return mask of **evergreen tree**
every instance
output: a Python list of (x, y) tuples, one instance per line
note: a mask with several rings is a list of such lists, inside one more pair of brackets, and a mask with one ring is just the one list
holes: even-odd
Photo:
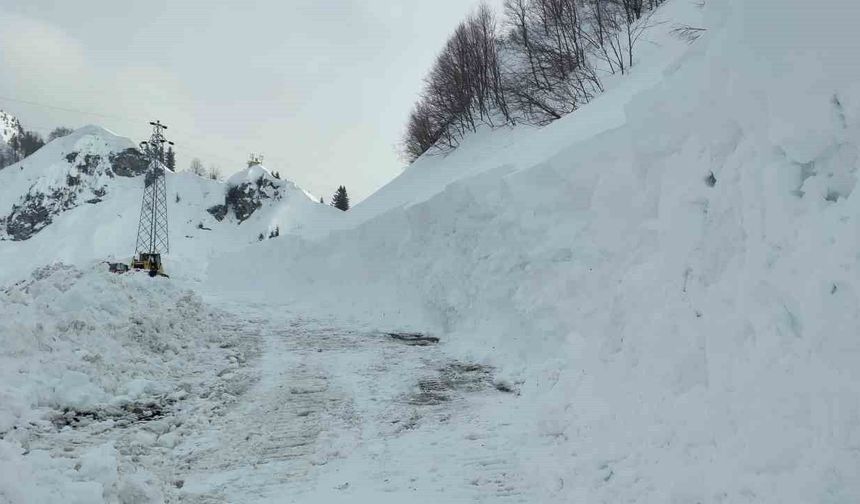
[(6, 147), (8, 148), (0, 148), (0, 169), (4, 168), (17, 162), (21, 159), (16, 152), (12, 148)]
[(340, 186), (337, 190), (332, 199), (331, 205), (343, 211), (347, 211), (350, 207), (349, 202), (349, 198), (345, 186)]
[(176, 172), (176, 164), (175, 153), (172, 147), (168, 147), (168, 148), (165, 154), (165, 163), (166, 167), (172, 171)]
[(67, 136), (73, 132), (72, 128), (64, 127), (58, 127), (51, 131), (48, 137), (48, 142), (53, 141), (53, 140)]
[(324, 198), (322, 197), (320, 197), (320, 203), (323, 204), (324, 204)]
[(16, 135), (10, 140), (10, 146), (22, 159), (29, 156), (41, 148), (45, 143), (41, 136), (38, 133), (30, 131), (25, 131)]

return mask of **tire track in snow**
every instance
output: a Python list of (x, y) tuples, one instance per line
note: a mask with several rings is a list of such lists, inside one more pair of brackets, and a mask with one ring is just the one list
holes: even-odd
[[(214, 423), (212, 429), (188, 447), (181, 470), (184, 483), (180, 497), (183, 502), (229, 502), (263, 500), (285, 494), (297, 495), (310, 484), (320, 436), (325, 426), (332, 427), (328, 420), (339, 407), (351, 400), (332, 386), (326, 369), (317, 362), (323, 340), (313, 335), (296, 323), (288, 330), (271, 328), (271, 324), (257, 321), (264, 326), (265, 350), (260, 364), (261, 380), (236, 407)], [(330, 348), (342, 346), (329, 342)]]
[(182, 447), (177, 478), (184, 479), (184, 486), (176, 495), (178, 501), (194, 503), (239, 502), (331, 502), (332, 498), (348, 500), (364, 493), (389, 496), (418, 491), (463, 502), (522, 502), (520, 458), (490, 420), (473, 411), (472, 396), (476, 394), (505, 401), (512, 397), (493, 390), (489, 370), (449, 360), (438, 347), (411, 347), (379, 333), (354, 331), (281, 315), (271, 308), (267, 317), (256, 314), (248, 321), (263, 335), (265, 346), (259, 366), (260, 380), (224, 417), (213, 419), (210, 429)]

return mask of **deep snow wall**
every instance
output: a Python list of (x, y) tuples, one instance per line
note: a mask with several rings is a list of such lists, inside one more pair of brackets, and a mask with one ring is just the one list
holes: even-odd
[[(494, 160), (483, 173), (453, 183), (423, 203), (399, 207), (319, 243), (276, 241), (228, 259), (245, 267), (213, 273), (212, 287), (289, 300), (308, 308), (344, 312), (389, 325), (409, 325), (442, 333), (451, 350), (481, 355), (504, 367), (520, 385), (524, 399), (534, 401), (535, 465), (546, 484), (547, 501), (579, 498), (586, 502), (854, 502), (860, 499), (860, 414), (860, 317), (858, 313), (860, 200), (855, 190), (860, 136), (860, 67), (850, 64), (860, 48), (853, 30), (860, 18), (860, 5), (846, 0), (764, 2), (709, 0), (703, 7), (705, 34), (666, 70), (660, 83), (644, 88), (627, 104), (625, 125), (570, 145), (530, 168), (516, 169)], [(575, 113), (554, 128), (577, 128)]]

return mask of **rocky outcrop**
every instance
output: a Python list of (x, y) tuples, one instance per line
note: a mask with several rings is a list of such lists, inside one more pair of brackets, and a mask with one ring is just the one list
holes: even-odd
[(233, 185), (228, 188), (225, 198), (225, 203), (209, 209), (209, 213), (213, 215), (218, 221), (223, 220), (229, 212), (241, 223), (246, 220), (262, 207), (265, 200), (279, 200), (282, 196), (281, 188), (277, 180), (272, 180), (263, 174), (253, 182), (245, 182), (237, 185)]
[(217, 221), (221, 222), (226, 216), (228, 211), (228, 207), (224, 204), (216, 205), (211, 207), (207, 209), (207, 212), (213, 216)]
[(92, 204), (99, 204), (108, 193), (108, 181), (116, 176), (125, 177), (135, 177), (146, 173), (149, 161), (136, 149), (130, 148), (121, 151), (104, 154), (81, 152), (70, 152), (64, 156), (64, 161), (70, 165), (68, 171), (63, 180), (58, 180), (53, 186), (46, 189), (42, 183), (37, 190), (35, 185), (13, 205), (9, 214), (0, 219), (0, 230), (6, 229), (0, 238), (15, 241), (27, 240), (52, 223), (54, 217), (83, 203)]
[(112, 153), (109, 158), (112, 171), (115, 175), (123, 177), (134, 177), (144, 174), (147, 170), (149, 165), (149, 161), (141, 152), (136, 149), (127, 149), (118, 153)]
[(28, 239), (40, 231), (52, 222), (52, 217), (61, 211), (61, 208), (69, 204), (74, 205), (75, 193), (63, 195), (61, 190), (49, 196), (42, 193), (27, 193), (20, 205), (14, 205), (11, 212), (5, 220), (7, 234), (12, 240), (17, 241)]

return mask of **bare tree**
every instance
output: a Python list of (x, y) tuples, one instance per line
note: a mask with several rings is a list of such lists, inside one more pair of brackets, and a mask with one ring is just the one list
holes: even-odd
[(479, 124), (486, 124), (492, 126), (509, 123), (511, 119), (503, 86), (503, 76), (499, 52), (498, 29), (494, 14), (486, 4), (482, 4), (466, 21), (460, 23), (449, 39), (425, 80), (425, 88), (418, 103), (410, 115), (403, 142), (404, 155), (411, 161), (433, 147), (454, 149), (465, 134), (476, 131)]
[(211, 164), (208, 173), (208, 177), (213, 180), (220, 180), (222, 175), (220, 169), (216, 166)]
[(441, 135), (440, 126), (434, 119), (428, 104), (424, 101), (420, 101), (415, 107), (410, 115), (407, 125), (407, 129), (403, 143), (403, 152), (408, 161), (412, 162), (433, 147), (440, 139)]
[(539, 124), (551, 122), (574, 110), (591, 99), (602, 90), (602, 84), (588, 57), (581, 8), (577, 0), (505, 0), (505, 17), (508, 34), (505, 40), (508, 65), (505, 69), (505, 89), (512, 107), (527, 121)]
[(595, 55), (607, 64), (612, 73), (619, 72), (623, 74), (627, 73), (634, 63), (634, 49), (643, 33), (651, 26), (650, 20), (655, 8), (661, 4), (664, 0), (586, 0), (590, 18), (589, 22), (592, 28), (584, 33), (589, 42), (595, 49)]
[(198, 158), (192, 158), (189, 168), (189, 171), (194, 174), (201, 177), (206, 176), (206, 171), (201, 160)]
[(500, 31), (493, 12), (483, 4), (452, 33), (425, 79), (425, 87), (409, 118), (402, 144), (403, 154), (410, 162), (434, 148), (444, 150), (458, 147), (462, 138), (482, 125), (512, 124), (521, 120), (541, 125), (554, 121), (573, 111), (603, 91), (600, 73), (627, 73), (634, 63), (634, 48), (649, 25), (650, 14), (665, 0), (504, 0), (504, 30)]

